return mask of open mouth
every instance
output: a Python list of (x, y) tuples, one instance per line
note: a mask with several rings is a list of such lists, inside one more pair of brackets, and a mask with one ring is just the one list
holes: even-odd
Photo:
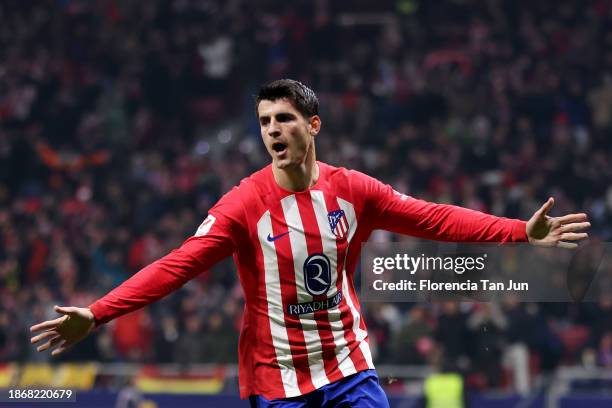
[(287, 146), (286, 144), (279, 142), (275, 142), (272, 146), (272, 148), (275, 152), (280, 153), (286, 150)]

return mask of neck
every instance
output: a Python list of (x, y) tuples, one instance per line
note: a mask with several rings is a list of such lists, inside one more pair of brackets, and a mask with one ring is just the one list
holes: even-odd
[(297, 192), (304, 191), (311, 187), (317, 182), (319, 175), (319, 169), (316, 163), (316, 157), (313, 143), (306, 156), (304, 161), (298, 165), (280, 169), (274, 164), (272, 165), (272, 169), (275, 180), (280, 187), (288, 191)]

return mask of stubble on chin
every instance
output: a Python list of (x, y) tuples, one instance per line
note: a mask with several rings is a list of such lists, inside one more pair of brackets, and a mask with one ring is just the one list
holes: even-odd
[(294, 163), (288, 160), (274, 160), (273, 162), (275, 166), (279, 169), (284, 170), (294, 167)]

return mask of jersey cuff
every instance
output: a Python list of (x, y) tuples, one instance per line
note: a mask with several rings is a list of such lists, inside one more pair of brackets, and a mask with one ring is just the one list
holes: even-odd
[(88, 306), (94, 317), (95, 327), (97, 327), (106, 322), (101, 319), (101, 317), (103, 314), (98, 305), (96, 301), (94, 303)]
[(515, 220), (512, 231), (512, 241), (515, 242), (527, 242), (528, 240), (526, 230), (526, 222), (521, 220)]

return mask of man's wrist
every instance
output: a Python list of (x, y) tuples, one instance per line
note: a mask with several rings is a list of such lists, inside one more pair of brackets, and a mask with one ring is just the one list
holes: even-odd
[(94, 327), (98, 327), (101, 323), (97, 318), (93, 310), (92, 309), (91, 305), (85, 308), (90, 313), (92, 321), (94, 322)]
[(515, 220), (515, 221), (512, 232), (512, 241), (515, 242), (528, 242), (529, 240), (528, 238), (526, 229), (527, 223), (526, 221), (519, 220)]

